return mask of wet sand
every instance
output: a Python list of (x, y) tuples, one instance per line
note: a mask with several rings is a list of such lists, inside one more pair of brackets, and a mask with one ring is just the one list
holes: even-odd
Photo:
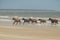
[(53, 27), (43, 26), (45, 27), (41, 26), (32, 26), (26, 25), (28, 26), (24, 25), (10, 25), (12, 26), (8, 25), (0, 24), (0, 40), (60, 40), (60, 28), (58, 27)]

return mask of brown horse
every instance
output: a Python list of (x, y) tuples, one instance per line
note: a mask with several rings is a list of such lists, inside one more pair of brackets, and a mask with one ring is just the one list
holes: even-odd
[(35, 23), (37, 23), (37, 20), (32, 18), (29, 18), (30, 22)]
[(42, 19), (37, 19), (41, 22), (39, 23), (46, 23), (46, 20)]
[(22, 20), (24, 20), (23, 24), (27, 22), (28, 23), (31, 21), (28, 19), (22, 18)]
[(12, 20), (14, 20), (13, 24), (16, 24), (14, 23), (18, 24), (18, 22), (21, 23), (20, 19), (16, 18), (12, 18)]
[(58, 20), (56, 19), (49, 18), (50, 22), (51, 20), (52, 25), (53, 23), (58, 24)]

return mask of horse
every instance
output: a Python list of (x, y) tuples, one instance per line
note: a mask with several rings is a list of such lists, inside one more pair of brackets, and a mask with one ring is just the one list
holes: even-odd
[(24, 21), (23, 24), (27, 22), (28, 24), (30, 21), (31, 20), (24, 18), (21, 19)]
[(49, 18), (48, 20), (50, 20), (52, 24), (55, 24), (53, 23), (58, 24), (58, 20), (56, 19)]
[(14, 24), (17, 23), (15, 24), (21, 23), (20, 19), (18, 18), (12, 18), (12, 20), (14, 20), (13, 24)]
[(46, 20), (42, 19), (37, 19), (41, 22), (39, 23), (46, 23)]
[(37, 20), (32, 18), (29, 18), (30, 22), (35, 23), (37, 23)]

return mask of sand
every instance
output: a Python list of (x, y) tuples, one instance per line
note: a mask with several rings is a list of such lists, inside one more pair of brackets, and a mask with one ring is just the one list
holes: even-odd
[(22, 25), (13, 25), (9, 26), (11, 25), (6, 25), (0, 24), (0, 40), (60, 40), (60, 28), (58, 27), (52, 27), (44, 26), (46, 27), (40, 26), (34, 26)]

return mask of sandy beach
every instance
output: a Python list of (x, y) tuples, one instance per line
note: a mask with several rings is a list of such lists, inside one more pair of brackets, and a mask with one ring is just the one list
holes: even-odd
[(0, 40), (60, 40), (60, 28), (58, 27), (51, 27), (45, 26), (47, 27), (39, 26), (30, 26), (26, 25), (28, 26), (24, 25), (11, 25), (11, 26), (0, 24)]

